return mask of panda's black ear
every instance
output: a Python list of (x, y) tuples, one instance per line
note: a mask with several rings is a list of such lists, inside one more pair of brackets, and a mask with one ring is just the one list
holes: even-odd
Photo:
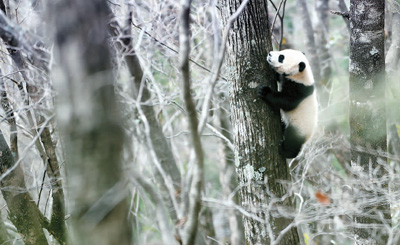
[(306, 64), (304, 62), (300, 62), (299, 65), (299, 72), (305, 71), (303, 70), (306, 68)]

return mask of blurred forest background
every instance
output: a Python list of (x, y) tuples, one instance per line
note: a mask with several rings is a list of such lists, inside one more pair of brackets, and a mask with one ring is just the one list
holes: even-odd
[[(348, 16), (350, 1), (339, 0), (179, 1), (169, 0), (58, 0), (0, 0), (0, 89), (1, 93), (0, 176), (1, 191), (0, 244), (268, 244), (355, 244), (354, 228), (376, 228), (369, 234), (379, 244), (399, 244), (400, 240), (400, 164), (400, 0), (385, 0), (384, 36), (386, 59), (386, 109), (387, 149), (351, 145), (349, 111), (349, 62), (351, 25)], [(319, 126), (316, 134), (297, 159), (288, 162), (289, 177), (276, 178), (275, 182), (281, 184), (284, 195), (278, 195), (264, 184), (272, 157), (268, 157), (257, 166), (250, 164), (238, 149), (239, 140), (233, 137), (249, 137), (232, 125), (231, 108), (232, 86), (239, 69), (246, 70), (246, 64), (239, 68), (224, 62), (229, 54), (242, 55), (247, 50), (233, 50), (231, 35), (238, 30), (239, 16), (250, 8), (250, 4), (268, 6), (268, 16), (256, 10), (250, 13), (268, 19), (265, 29), (272, 46), (265, 46), (266, 51), (290, 48), (304, 51), (309, 59), (315, 76), (319, 102)], [(353, 216), (362, 215), (366, 206), (378, 207), (390, 203), (391, 224), (384, 218), (385, 214), (375, 210), (377, 223), (358, 226)], [(376, 162), (361, 170), (351, 163), (351, 149), (375, 155)], [(250, 195), (252, 184), (260, 182), (269, 199), (258, 196), (259, 203), (249, 204), (243, 195)], [(259, 82), (249, 79), (247, 87), (253, 92), (249, 102), (258, 103), (255, 91)], [(264, 107), (253, 104), (261, 119), (269, 120)], [(275, 143), (256, 136), (256, 141), (272, 149)], [(248, 144), (246, 154), (261, 154)], [(290, 220), (279, 227), (278, 219)], [(291, 231), (297, 237), (286, 241)], [(380, 177), (369, 182), (373, 175)]]

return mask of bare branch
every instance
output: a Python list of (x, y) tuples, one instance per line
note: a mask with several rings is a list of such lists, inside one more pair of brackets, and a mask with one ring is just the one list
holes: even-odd
[[(142, 31), (148, 36), (156, 42), (160, 44), (162, 46), (176, 54), (178, 54), (180, 53), (169, 45), (159, 40), (153, 36), (153, 35), (146, 31), (136, 24), (132, 22), (131, 22), (133, 26)], [(212, 69), (208, 68), (197, 61), (189, 57), (189, 61), (191, 62), (202, 69), (210, 73), (213, 73)], [(218, 77), (226, 81), (227, 79), (221, 75), (219, 73)]]
[[(280, 38), (279, 45), (279, 49), (280, 51), (282, 47), (283, 35), (283, 30), (284, 26), (283, 22), (285, 13), (286, 0), (281, 0), (278, 8), (276, 8), (276, 7), (272, 0), (270, 0), (270, 2), (274, 8), (276, 12), (273, 21), (271, 25), (270, 31), (271, 35), (272, 35), (274, 27), (277, 17), (279, 17), (281, 23), (280, 28)], [(282, 13), (282, 16), (280, 13), (281, 8), (283, 9)], [(283, 8), (282, 7), (283, 4)]]
[(331, 10), (330, 12), (333, 14), (341, 16), (346, 19), (349, 19), (349, 13), (347, 12), (335, 11)]
[(350, 24), (349, 17), (350, 19), (349, 11), (344, 0), (337, 0), (338, 2), (338, 6), (340, 10), (340, 12), (331, 11), (333, 15), (334, 14), (337, 14), (342, 16), (344, 21), (345, 21), (346, 25), (347, 28), (350, 33)]
[(197, 231), (199, 215), (201, 208), (201, 192), (203, 187), (204, 173), (204, 163), (202, 146), (199, 133), (198, 132), (198, 122), (195, 105), (191, 93), (191, 87), (189, 63), (190, 45), (190, 9), (192, 0), (182, 0), (181, 3), (180, 24), (179, 29), (180, 53), (179, 62), (182, 75), (183, 91), (183, 98), (188, 119), (190, 132), (196, 159), (193, 168), (193, 179), (189, 196), (189, 204), (187, 217), (187, 221), (183, 227), (183, 233), (180, 235), (184, 245), (194, 244)]
[(30, 59), (35, 66), (42, 69), (46, 72), (50, 71), (49, 70), (49, 63), (50, 57), (49, 53), (42, 48), (45, 45), (35, 37), (28, 32), (22, 30), (20, 27), (9, 20), (3, 11), (0, 11), (0, 36), (3, 40), (9, 47), (8, 48), (13, 58), (16, 63), (21, 69), (22, 65), (22, 57), (19, 53), (22, 49), (25, 53), (29, 60)]
[(133, 176), (129, 179), (139, 187), (143, 189), (143, 194), (149, 195), (150, 199), (156, 207), (156, 211), (157, 221), (159, 224), (161, 234), (164, 244), (169, 244), (176, 239), (172, 238), (173, 230), (169, 222), (168, 213), (163, 204), (163, 200), (159, 193), (154, 189), (152, 184), (147, 182), (145, 179), (134, 171), (131, 172)]
[(223, 35), (220, 51), (216, 57), (217, 57), (213, 62), (214, 65), (211, 74), (211, 76), (208, 82), (208, 88), (204, 100), (202, 108), (202, 113), (199, 122), (198, 132), (201, 134), (203, 130), (207, 120), (211, 99), (215, 85), (219, 76), (221, 69), (222, 63), (223, 63), (227, 44), (226, 46), (229, 32), (233, 23), (238, 17), (242, 12), (246, 6), (249, 0), (244, 0), (240, 5), (238, 9), (230, 16), (227, 22)]

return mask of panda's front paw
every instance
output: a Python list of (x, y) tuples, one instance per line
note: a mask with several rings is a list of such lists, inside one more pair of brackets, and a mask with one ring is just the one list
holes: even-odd
[(269, 105), (275, 114), (280, 115), (280, 108), (276, 106), (273, 102), (274, 93), (271, 88), (265, 85), (260, 85), (258, 88), (258, 96)]
[(258, 96), (264, 100), (265, 102), (266, 100), (266, 99), (271, 92), (272, 92), (271, 88), (266, 85), (260, 85), (258, 89)]

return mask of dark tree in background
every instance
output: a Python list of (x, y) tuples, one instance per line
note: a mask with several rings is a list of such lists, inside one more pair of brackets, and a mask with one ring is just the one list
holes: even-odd
[[(361, 207), (360, 214), (355, 215), (355, 222), (360, 225), (355, 230), (357, 242), (363, 244), (370, 240), (386, 243), (387, 239), (383, 226), (391, 223), (390, 206), (383, 194), (373, 190), (388, 190), (388, 180), (382, 177), (386, 173), (386, 161), (384, 155), (379, 155), (386, 152), (387, 148), (385, 97), (385, 51), (384, 47), (385, 37), (384, 32), (385, 0), (352, 0), (350, 7), (350, 26), (351, 30), (350, 41), (350, 127), (351, 161), (356, 177), (360, 179), (360, 185), (354, 186), (354, 190), (357, 194), (371, 199), (371, 206)], [(362, 225), (369, 226), (364, 229)], [(375, 226), (371, 224), (381, 224)]]
[(60, 92), (60, 102), (66, 107), (59, 107), (60, 121), (60, 128), (65, 137), (67, 152), (68, 182), (67, 186), (72, 209), (71, 226), (73, 230), (71, 242), (77, 244), (131, 244), (131, 230), (128, 218), (128, 209), (126, 184), (123, 177), (122, 152), (124, 141), (124, 133), (121, 123), (120, 111), (116, 99), (109, 44), (108, 24), (110, 20), (110, 11), (106, 0), (96, 0), (82, 1), (73, 1), (61, 1), (54, 5), (51, 13), (56, 29), (55, 37), (59, 54), (58, 58), (64, 75), (59, 77), (62, 81), (57, 85)]
[[(248, 1), (247, 6), (232, 26), (232, 31), (229, 36), (227, 54), (227, 65), (231, 74), (229, 78), (231, 85), (231, 116), (235, 146), (236, 164), (239, 181), (242, 186), (240, 190), (241, 204), (256, 217), (244, 217), (245, 237), (247, 244), (268, 244), (280, 240), (279, 244), (297, 244), (299, 240), (296, 228), (289, 229), (285, 235), (280, 233), (291, 224), (292, 220), (282, 217), (278, 210), (278, 206), (284, 204), (291, 207), (290, 198), (286, 197), (287, 191), (281, 181), (290, 180), (288, 167), (285, 159), (278, 154), (278, 147), (281, 136), (281, 128), (280, 117), (272, 112), (263, 101), (257, 98), (257, 88), (261, 83), (266, 83), (273, 87), (276, 86), (272, 71), (267, 64), (266, 59), (268, 52), (272, 50), (271, 39), (271, 34), (268, 28), (268, 10), (267, 1)], [(225, 24), (229, 22), (229, 18), (239, 7), (242, 1), (232, 0), (223, 0), (220, 5), (222, 9), (223, 20)], [(274, 200), (283, 197), (281, 201)]]

